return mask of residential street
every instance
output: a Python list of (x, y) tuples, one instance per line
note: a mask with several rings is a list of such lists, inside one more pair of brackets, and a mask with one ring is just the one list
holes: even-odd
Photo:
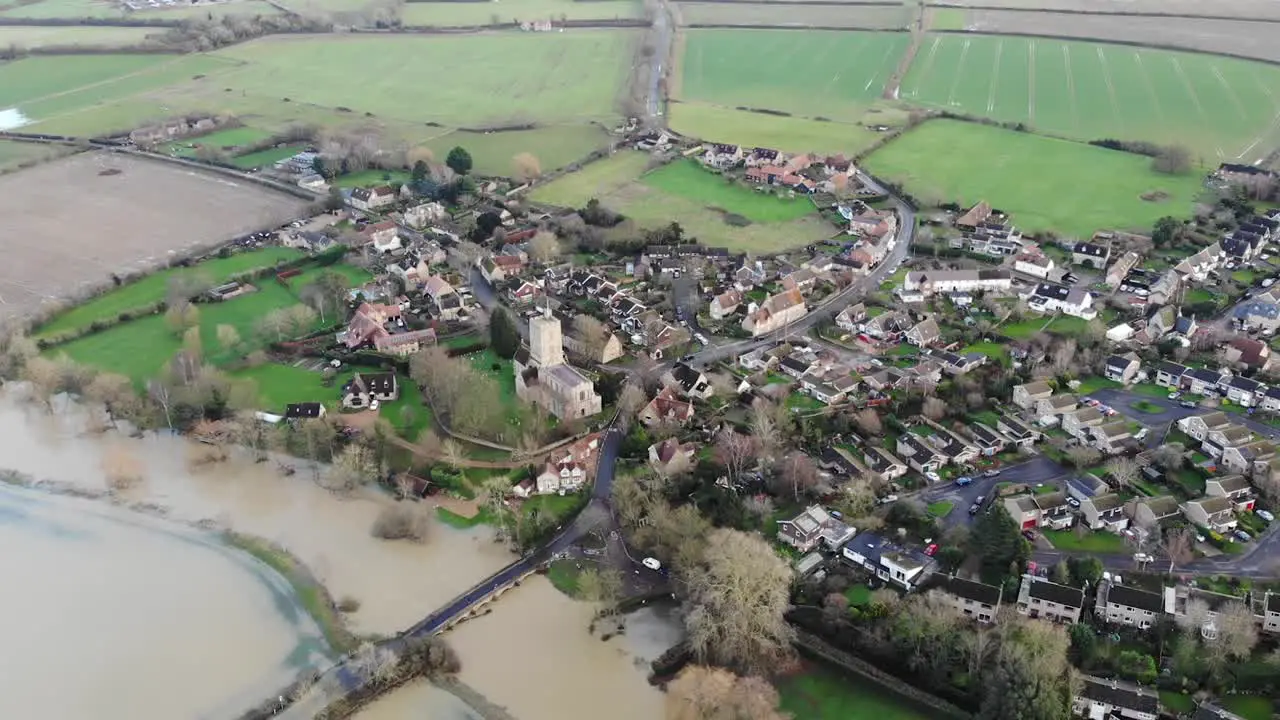
[[(1119, 389), (1111, 388), (1097, 391), (1088, 395), (1147, 426), (1155, 427), (1166, 425), (1186, 417), (1212, 411), (1208, 407), (1182, 408), (1177, 400), (1172, 401), (1162, 397), (1154, 397)], [(1254, 419), (1244, 413), (1232, 413), (1233, 421), (1248, 427), (1260, 436), (1274, 440), (1280, 440), (1280, 429)], [(1148, 413), (1134, 408), (1132, 404), (1142, 401), (1164, 408), (1162, 413)], [(1157, 441), (1161, 434), (1153, 433), (1152, 437)]]
[(972, 524), (976, 516), (970, 515), (968, 510), (980, 495), (984, 498), (984, 508), (994, 499), (997, 483), (1007, 482), (1016, 484), (1023, 483), (1034, 486), (1039, 483), (1052, 483), (1063, 487), (1070, 472), (1046, 456), (1036, 455), (1028, 460), (1003, 468), (999, 476), (985, 477), (975, 473), (973, 483), (964, 487), (957, 486), (952, 482), (936, 485), (919, 494), (918, 499), (927, 504), (945, 501), (955, 503), (950, 513), (939, 521), (944, 528), (960, 525), (967, 526)]

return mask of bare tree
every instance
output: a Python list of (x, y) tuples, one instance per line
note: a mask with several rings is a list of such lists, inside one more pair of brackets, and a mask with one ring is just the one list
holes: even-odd
[(378, 478), (380, 468), (372, 450), (360, 443), (352, 443), (342, 450), (335, 460), (323, 483), (326, 488), (338, 492), (349, 492)]
[(1139, 466), (1137, 461), (1132, 458), (1124, 457), (1114, 457), (1106, 463), (1106, 471), (1115, 482), (1118, 488), (1127, 488), (1138, 478)]
[(610, 335), (608, 328), (598, 319), (590, 315), (583, 313), (573, 317), (572, 324), (573, 335), (581, 343), (584, 356), (593, 363), (602, 362), (604, 350)]
[(1230, 659), (1238, 661), (1248, 658), (1259, 641), (1258, 625), (1252, 612), (1245, 601), (1228, 602), (1219, 609), (1214, 621), (1218, 632), (1216, 644), (1222, 648), (1222, 652)]
[(860, 429), (865, 433), (869, 435), (878, 436), (882, 434), (883, 430), (883, 425), (879, 414), (872, 408), (868, 407), (858, 412), (855, 417), (855, 421)]
[(623, 386), (618, 399), (619, 420), (623, 425), (624, 432), (629, 427), (631, 420), (646, 406), (649, 401), (643, 389), (633, 381), (629, 380)]
[(747, 468), (756, 455), (757, 445), (753, 437), (739, 433), (728, 427), (721, 430), (716, 439), (715, 452), (718, 461), (726, 467), (731, 482), (736, 481)]
[(1162, 545), (1164, 551), (1170, 562), (1168, 573), (1172, 574), (1176, 565), (1181, 565), (1187, 563), (1194, 557), (1192, 532), (1187, 528), (1172, 529), (1165, 535)]
[(277, 342), (283, 341), (286, 334), (292, 326), (292, 320), (287, 309), (280, 308), (269, 312), (258, 320), (255, 325), (256, 332), (265, 338)]
[(668, 685), (665, 701), (665, 720), (784, 720), (788, 717), (775, 710), (780, 700), (777, 691), (762, 678), (756, 677), (739, 678), (727, 670), (690, 664)]
[(542, 174), (541, 168), (539, 160), (533, 155), (527, 152), (523, 152), (514, 156), (513, 163), (516, 178), (524, 182), (532, 181)]
[(44, 404), (47, 409), (52, 409), (52, 398), (62, 390), (62, 370), (56, 362), (49, 358), (37, 355), (28, 359), (22, 371), (22, 378), (29, 383), (34, 398)]
[(841, 487), (834, 505), (848, 518), (860, 518), (869, 514), (875, 508), (876, 496), (872, 485), (866, 478), (858, 477), (852, 479)]
[(800, 451), (793, 451), (787, 455), (777, 476), (783, 481), (786, 489), (790, 490), (795, 501), (799, 502), (802, 493), (807, 494), (813, 490), (819, 481), (818, 471), (810, 456)]
[(793, 631), (783, 616), (789, 605), (789, 590), (792, 574), (789, 567), (759, 536), (728, 529), (717, 529), (711, 533), (704, 550), (702, 560), (694, 571), (681, 573), (688, 587), (689, 610), (686, 620), (692, 649), (698, 660), (755, 671), (770, 670), (790, 656)]
[(1183, 463), (1183, 455), (1186, 449), (1179, 443), (1173, 443), (1164, 445), (1154, 451), (1152, 458), (1152, 462), (1159, 467), (1167, 471), (1171, 471), (1180, 469)]
[(311, 307), (304, 304), (297, 304), (287, 309), (287, 316), (291, 335), (295, 337), (304, 335), (312, 330), (316, 326), (318, 319), (318, 313)]
[(782, 440), (776, 420), (777, 414), (777, 405), (761, 396), (752, 401), (750, 421), (751, 432), (760, 446), (760, 455), (767, 460), (771, 460), (780, 449)]
[(165, 321), (171, 332), (177, 336), (182, 336), (190, 329), (199, 325), (200, 314), (199, 309), (195, 304), (183, 303), (171, 306), (165, 313)]
[(945, 415), (947, 411), (947, 405), (945, 401), (935, 396), (930, 396), (925, 399), (922, 405), (921, 414), (925, 417), (936, 422), (942, 419)]
[(553, 261), (562, 254), (561, 243), (554, 233), (547, 231), (538, 231), (529, 243), (528, 252), (531, 258), (536, 262), (545, 264)]
[(623, 585), (621, 575), (614, 569), (610, 567), (589, 567), (578, 576), (577, 595), (579, 599), (595, 605), (598, 613), (605, 613), (623, 597)]
[(1083, 445), (1076, 445), (1066, 450), (1066, 457), (1078, 468), (1085, 468), (1093, 465), (1099, 461), (1102, 456), (1099, 451), (1091, 447)]
[(140, 401), (129, 378), (122, 375), (111, 373), (102, 373), (95, 377), (86, 390), (86, 395), (91, 401), (102, 404), (109, 419), (113, 422), (118, 417), (135, 418)]
[(227, 324), (219, 324), (216, 328), (216, 337), (220, 347), (225, 351), (232, 352), (236, 351), (241, 342), (241, 337), (239, 332), (234, 326)]

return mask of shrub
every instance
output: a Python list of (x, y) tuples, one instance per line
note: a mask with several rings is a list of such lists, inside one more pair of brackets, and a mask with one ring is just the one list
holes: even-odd
[(424, 509), (409, 503), (397, 503), (383, 508), (375, 520), (371, 532), (376, 537), (388, 540), (410, 539), (416, 542), (424, 542), (427, 537), (428, 516)]

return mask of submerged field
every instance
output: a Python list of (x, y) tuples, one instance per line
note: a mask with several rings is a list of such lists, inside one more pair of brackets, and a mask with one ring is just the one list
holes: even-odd
[[(827, 238), (835, 233), (835, 229), (819, 217), (808, 197), (780, 198), (728, 181), (691, 160), (675, 162), (646, 173), (651, 158), (639, 152), (623, 152), (585, 166), (582, 170), (534, 189), (531, 200), (567, 207), (581, 207), (593, 198), (644, 227), (658, 227), (674, 221), (683, 227), (687, 235), (707, 244), (760, 253), (775, 252)], [(735, 226), (726, 222), (727, 213), (738, 216), (750, 224)]]
[(1201, 185), (1199, 175), (1171, 176), (1153, 173), (1149, 158), (1073, 142), (953, 120), (934, 120), (906, 133), (869, 157), (863, 165), (872, 173), (899, 182), (913, 195), (925, 202), (955, 201), (964, 206), (983, 200), (1012, 215), (1012, 223), (1026, 231), (1048, 230), (1083, 238), (1100, 229), (1131, 229), (1147, 232), (1160, 216), (1186, 216)]
[(1280, 67), (1228, 58), (1104, 44), (1029, 38), (970, 35), (940, 35), (926, 38), (902, 85), (900, 96), (905, 101), (1003, 121), (1025, 123), (1038, 131), (1086, 140), (1111, 138), (1185, 144), (1207, 162), (1222, 160), (1251, 163), (1265, 156), (1280, 137)]
[(699, 29), (689, 31), (685, 52), (681, 59), (679, 91), (672, 94), (683, 101), (693, 101), (733, 108), (741, 106), (776, 110), (806, 117), (850, 121), (859, 120), (869, 105), (881, 96), (886, 82), (901, 59), (909, 39), (905, 33), (876, 32)]

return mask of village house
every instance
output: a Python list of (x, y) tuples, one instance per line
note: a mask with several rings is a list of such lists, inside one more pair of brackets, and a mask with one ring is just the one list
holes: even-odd
[(1191, 720), (1246, 720), (1243, 717), (1211, 703), (1206, 703), (1198, 705), (1195, 714), (1191, 716)]
[(1095, 270), (1100, 270), (1104, 268), (1110, 256), (1110, 248), (1087, 242), (1077, 242), (1072, 247), (1072, 263), (1076, 265), (1082, 265)]
[(1112, 488), (1098, 476), (1091, 473), (1084, 473), (1067, 479), (1067, 491), (1070, 496), (1081, 502), (1088, 498), (1097, 497), (1111, 492)]
[(562, 327), (562, 342), (564, 349), (574, 356), (596, 364), (606, 364), (622, 357), (626, 353), (622, 342), (617, 335), (606, 328), (601, 328), (601, 338), (591, 339), (581, 336), (582, 330), (576, 327), (569, 317), (558, 317)]
[(1082, 681), (1072, 703), (1073, 712), (1080, 717), (1089, 718), (1106, 718), (1118, 720), (1156, 720), (1160, 713), (1160, 703), (1159, 696), (1154, 690), (1137, 686), (1131, 683), (1083, 675)]
[(1182, 377), (1180, 389), (1185, 392), (1200, 395), (1218, 391), (1218, 387), (1223, 377), (1221, 373), (1205, 368), (1187, 369)]
[(989, 203), (984, 200), (977, 203), (962, 215), (956, 218), (954, 224), (958, 229), (972, 231), (990, 218), (992, 214), (992, 209)]
[(447, 321), (457, 320), (464, 313), (465, 309), (462, 297), (451, 284), (439, 275), (433, 275), (426, 280), (423, 287), (423, 295), (430, 303), (433, 315)]
[(849, 449), (837, 446), (827, 446), (823, 450), (819, 460), (819, 466), (826, 472), (846, 478), (857, 477), (874, 472)]
[(1030, 409), (1036, 406), (1040, 401), (1048, 399), (1053, 393), (1053, 388), (1045, 381), (1036, 381), (1029, 383), (1014, 386), (1012, 393), (1012, 403), (1023, 409)]
[(686, 425), (694, 417), (694, 409), (692, 403), (681, 399), (677, 393), (670, 387), (664, 387), (655, 396), (639, 413), (639, 419), (646, 427), (653, 427), (663, 424)]
[(996, 621), (1002, 600), (1002, 588), (960, 578), (950, 575), (935, 575), (930, 591), (938, 594), (957, 612), (980, 623), (989, 624)]
[(399, 389), (395, 373), (356, 373), (353, 378), (342, 388), (342, 403), (344, 407), (355, 409), (371, 407), (374, 401), (382, 403), (393, 401), (399, 397)]
[(1145, 630), (1150, 629), (1163, 614), (1163, 594), (1146, 591), (1116, 583), (1109, 578), (1104, 578), (1097, 585), (1095, 608), (1095, 614), (1104, 622), (1135, 627)]
[(693, 466), (698, 447), (695, 443), (681, 443), (677, 438), (671, 437), (653, 444), (648, 449), (649, 464), (655, 471), (667, 476), (677, 469), (686, 470)]
[(907, 273), (903, 282), (902, 289), (908, 292), (918, 291), (926, 296), (941, 293), (973, 293), (979, 291), (996, 292), (1009, 291), (1012, 287), (1012, 278), (1007, 272), (998, 270), (938, 270), (936, 271), (915, 271)]
[(1277, 449), (1275, 444), (1267, 440), (1257, 440), (1243, 445), (1224, 448), (1221, 460), (1221, 466), (1227, 472), (1254, 477), (1263, 476), (1268, 472), (1272, 461), (1277, 458)]
[(593, 382), (565, 361), (560, 320), (547, 311), (530, 320), (528, 347), (521, 346), (513, 361), (517, 397), (541, 408), (562, 420), (586, 417), (600, 412), (602, 405), (601, 397), (595, 390)]
[(782, 278), (782, 285), (785, 290), (797, 290), (803, 294), (807, 294), (812, 291), (818, 280), (818, 276), (811, 270), (806, 268), (802, 268), (793, 272), (789, 273)]
[(1038, 283), (1027, 297), (1028, 306), (1033, 310), (1044, 313), (1060, 312), (1064, 314), (1089, 320), (1097, 316), (1097, 312), (1093, 305), (1093, 296), (1086, 290), (1048, 283)]
[(865, 321), (867, 314), (866, 306), (862, 303), (858, 303), (849, 306), (841, 310), (837, 315), (835, 319), (837, 327), (846, 332), (852, 333), (860, 331), (860, 324)]
[(1054, 260), (1046, 255), (1037, 248), (1027, 248), (1014, 257), (1013, 270), (1045, 281), (1056, 270), (1056, 264)]
[(996, 429), (1004, 435), (1011, 443), (1020, 447), (1030, 447), (1041, 438), (1041, 433), (1020, 420), (1009, 415), (1002, 415), (998, 418)]
[(936, 472), (947, 463), (947, 459), (922, 438), (914, 433), (904, 432), (898, 438), (896, 444), (896, 454), (905, 460), (909, 467), (920, 473)]
[(1007, 445), (1011, 444), (1011, 440), (995, 429), (979, 422), (972, 422), (965, 426), (970, 436), (970, 442), (978, 451), (979, 455), (986, 457), (992, 457), (1003, 451)]
[(735, 289), (731, 289), (721, 294), (716, 296), (709, 305), (708, 310), (709, 316), (714, 320), (721, 320), (735, 312), (742, 303), (743, 295), (741, 292)]
[(1247, 479), (1241, 475), (1228, 475), (1210, 478), (1206, 483), (1205, 492), (1206, 497), (1229, 499), (1235, 512), (1252, 512), (1256, 501), (1252, 487)]
[(1076, 396), (1071, 394), (1057, 394), (1041, 400), (1036, 404), (1036, 418), (1054, 418), (1074, 411), (1078, 406), (1078, 400)]
[(1136, 268), (1142, 257), (1137, 252), (1129, 251), (1119, 258), (1108, 267), (1103, 281), (1109, 286), (1114, 288), (1119, 286), (1133, 269)]
[(789, 290), (767, 297), (760, 306), (749, 311), (747, 316), (742, 322), (742, 328), (755, 338), (779, 330), (803, 317), (808, 311), (801, 293), (797, 290)]
[(744, 162), (748, 167), (760, 167), (778, 164), (784, 161), (785, 157), (780, 154), (777, 150), (769, 148), (757, 147), (751, 150), (745, 157)]
[(351, 350), (371, 347), (379, 353), (404, 356), (418, 352), (422, 347), (436, 344), (435, 329), (409, 330), (404, 322), (401, 308), (397, 305), (385, 305), (365, 302), (358, 307), (349, 321), (346, 329), (338, 334), (337, 340)]
[(1267, 369), (1271, 363), (1271, 349), (1266, 343), (1252, 338), (1240, 337), (1231, 340), (1223, 350), (1224, 360), (1228, 363), (1255, 369)]
[(1209, 430), (1201, 447), (1204, 453), (1216, 459), (1220, 458), (1226, 449), (1230, 447), (1241, 447), (1253, 441), (1253, 433), (1249, 428), (1232, 423), (1222, 427)]
[(909, 592), (928, 579), (935, 564), (931, 558), (916, 550), (901, 547), (870, 532), (862, 532), (846, 542), (841, 548), (841, 560), (874, 573), (878, 578)]
[(1237, 305), (1233, 312), (1233, 317), (1246, 328), (1259, 330), (1273, 333), (1280, 328), (1280, 286), (1273, 286), (1272, 288), (1249, 299)]
[(1061, 422), (1062, 429), (1078, 440), (1085, 442), (1089, 440), (1091, 430), (1102, 425), (1105, 419), (1102, 413), (1095, 408), (1086, 406), (1063, 414)]
[(1134, 353), (1130, 352), (1122, 355), (1110, 355), (1105, 362), (1105, 378), (1126, 384), (1132, 383), (1141, 366), (1140, 358)]
[(1155, 527), (1163, 524), (1178, 515), (1179, 511), (1177, 498), (1167, 495), (1152, 497), (1141, 497), (1134, 501), (1131, 507), (1132, 524), (1141, 527)]
[(1169, 361), (1162, 361), (1156, 366), (1155, 383), (1163, 388), (1179, 388), (1182, 376), (1188, 371), (1186, 367), (1177, 363)]
[(742, 163), (744, 158), (743, 152), (740, 146), (724, 144), (711, 144), (707, 149), (702, 158), (704, 164), (717, 169), (729, 169)]
[(1041, 527), (1052, 529), (1064, 529), (1070, 527), (1074, 521), (1066, 494), (1061, 492), (1053, 492), (1040, 495), (1031, 494), (1003, 498), (1003, 506), (1013, 520), (1023, 530)]
[(1112, 455), (1121, 453), (1132, 443), (1133, 431), (1127, 420), (1117, 418), (1089, 430), (1089, 436), (1092, 442), (1093, 446), (1105, 454)]
[(1080, 501), (1080, 512), (1082, 523), (1091, 530), (1103, 530), (1118, 534), (1128, 528), (1131, 519), (1124, 514), (1124, 501), (1118, 494), (1109, 493), (1091, 497), (1087, 497)]
[(427, 202), (416, 205), (405, 210), (403, 215), (404, 223), (413, 229), (422, 230), (434, 223), (445, 221), (449, 216), (445, 206), (437, 202)]
[(401, 243), (398, 233), (398, 226), (392, 221), (383, 221), (370, 224), (360, 231), (361, 243), (369, 246), (376, 251), (383, 253), (401, 249)]
[(374, 211), (393, 205), (396, 201), (396, 191), (388, 185), (380, 185), (372, 188), (357, 188), (352, 190), (348, 204), (355, 209), (367, 212)]
[(535, 492), (540, 495), (561, 494), (575, 492), (583, 486), (587, 478), (587, 470), (584, 465), (573, 461), (561, 462), (553, 462), (549, 461), (544, 463), (535, 478)]
[(1219, 533), (1227, 533), (1235, 529), (1238, 523), (1234, 515), (1234, 505), (1228, 497), (1203, 497), (1198, 499), (1185, 502), (1179, 507), (1188, 521), (1196, 525), (1202, 526)]
[(811, 505), (794, 518), (778, 521), (777, 539), (803, 553), (812, 550), (820, 543), (833, 551), (854, 535), (855, 530), (834, 517), (819, 505)]
[(1210, 411), (1195, 415), (1188, 416), (1177, 421), (1178, 428), (1195, 440), (1203, 443), (1211, 431), (1224, 429), (1232, 424), (1225, 412), (1217, 411)]
[(1079, 588), (1061, 585), (1031, 574), (1023, 574), (1017, 604), (1017, 611), (1032, 618), (1040, 618), (1060, 624), (1073, 624), (1079, 622), (1084, 602), (1084, 592)]
[(987, 356), (979, 352), (970, 352), (961, 354), (945, 351), (932, 353), (932, 359), (941, 364), (943, 372), (953, 376), (963, 375), (987, 363)]
[(880, 475), (882, 479), (890, 482), (899, 478), (906, 474), (909, 466), (887, 449), (874, 445), (869, 445), (864, 449), (863, 461), (870, 470)]
[(543, 293), (542, 288), (532, 281), (523, 280), (510, 286), (505, 294), (511, 305), (518, 308), (532, 305)]
[(914, 325), (911, 329), (907, 331), (905, 338), (908, 342), (919, 347), (926, 347), (938, 341), (941, 336), (941, 331), (936, 321), (932, 318), (928, 318)]
[(894, 310), (866, 320), (862, 327), (864, 333), (869, 337), (879, 340), (890, 341), (911, 327), (913, 323), (910, 317), (906, 312)]
[(710, 398), (715, 392), (714, 387), (706, 375), (683, 362), (678, 362), (662, 376), (661, 380), (666, 387), (673, 388), (683, 396), (691, 398), (704, 399)]
[(1265, 410), (1273, 412), (1280, 412), (1280, 386), (1268, 388), (1263, 395), (1261, 402), (1261, 407)]
[(1210, 245), (1185, 258), (1174, 267), (1174, 271), (1180, 275), (1185, 281), (1201, 283), (1208, 279), (1209, 273), (1217, 268), (1220, 262), (1222, 251), (1220, 245)]
[(1263, 611), (1263, 630), (1270, 633), (1280, 633), (1280, 594), (1269, 590), (1264, 594)]

